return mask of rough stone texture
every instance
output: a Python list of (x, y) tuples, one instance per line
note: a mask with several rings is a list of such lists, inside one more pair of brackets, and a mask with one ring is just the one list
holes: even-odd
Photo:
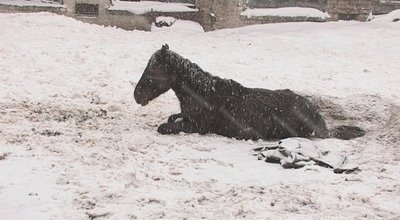
[(65, 7), (57, 7), (37, 6), (20, 6), (8, 5), (4, 5), (0, 4), (0, 13), (24, 13), (39, 12), (48, 12), (65, 15), (67, 12), (67, 8)]
[(400, 9), (400, 1), (388, 1), (374, 0), (373, 2), (373, 6), (372, 13), (375, 15), (385, 14), (389, 13), (394, 10), (399, 9)]
[(366, 21), (369, 15), (372, 11), (372, 0), (328, 0), (328, 12), (331, 17), (331, 20), (335, 21), (340, 20), (353, 20)]
[(327, 9), (327, 4), (328, 0), (277, 0), (249, 0), (247, 5), (251, 8), (269, 8), (290, 7), (306, 7), (315, 8), (324, 11), (328, 10)]
[(246, 5), (245, 0), (220, 0), (216, 1), (212, 0), (197, 0), (197, 6), (200, 10), (203, 16), (203, 24), (206, 31), (211, 30), (224, 28), (228, 28), (239, 27), (244, 25), (240, 18), (240, 13), (245, 9)]
[(213, 10), (213, 1), (205, 0), (197, 0), (196, 5), (200, 12), (202, 16), (202, 23), (201, 23), (206, 31), (210, 31), (215, 29), (215, 18)]
[(322, 19), (324, 18), (310, 17), (284, 17), (268, 16), (258, 17), (248, 18), (244, 16), (241, 16), (241, 17), (243, 24), (248, 25), (258, 24), (275, 23), (295, 22), (325, 22), (328, 20)]
[(63, 4), (67, 6), (67, 13), (66, 15), (71, 17), (75, 17), (75, 0), (63, 0)]
[[(150, 31), (152, 22), (159, 16), (169, 16), (184, 20), (191, 20), (203, 24), (203, 20), (202, 15), (198, 12), (153, 12), (142, 15), (136, 15), (127, 11), (111, 11), (107, 10), (110, 6), (110, 0), (63, 0), (64, 7), (55, 7), (33, 6), (20, 6), (4, 5), (0, 4), (0, 12), (4, 13), (27, 12), (42, 12), (44, 11), (69, 16), (88, 23), (109, 26), (113, 26), (128, 30), (141, 30)], [(86, 2), (99, 5), (99, 11), (98, 16), (88, 15), (79, 15), (75, 14), (75, 4), (78, 2)], [(167, 2), (175, 2), (194, 3), (194, 0), (175, 0)]]
[[(163, 2), (178, 3), (186, 3), (195, 4), (196, 0), (158, 0), (156, 1)], [(144, 1), (155, 1), (153, 0), (141, 0)]]
[(157, 17), (164, 16), (170, 17), (174, 17), (176, 19), (184, 20), (188, 20), (200, 23), (201, 25), (203, 21), (203, 19), (201, 13), (197, 12), (149, 12), (151, 13), (147, 13), (146, 16), (147, 17), (153, 22), (155, 22)]
[[(110, 0), (99, 0), (99, 16), (94, 18), (80, 17), (76, 17), (79, 19), (84, 21), (101, 25), (109, 26), (113, 26), (124, 29), (129, 30), (141, 30), (150, 31), (152, 24), (158, 16), (169, 16), (184, 20), (191, 20), (202, 24), (202, 18), (198, 12), (150, 12), (143, 15), (137, 15), (133, 13), (127, 11), (107, 10), (110, 6)], [(194, 0), (170, 0), (167, 2), (172, 2), (193, 3)], [(77, 1), (75, 0), (68, 0), (71, 1)]]
[(82, 21), (89, 23), (101, 25), (121, 28), (127, 30), (141, 30), (150, 31), (152, 22), (151, 19), (145, 16), (137, 15), (128, 12), (118, 11), (106, 11), (106, 13), (101, 16), (94, 17), (76, 16), (75, 18)]
[(224, 28), (229, 28), (238, 27), (246, 25), (271, 23), (288, 22), (305, 22), (303, 21), (321, 22), (325, 21), (324, 19), (303, 17), (282, 17), (268, 16), (248, 18), (239, 14), (247, 7), (269, 7), (298, 6), (305, 6), (310, 7), (314, 6), (319, 9), (323, 10), (326, 6), (325, 0), (315, 0), (323, 4), (318, 6), (315, 1), (305, 0), (301, 0), (297, 1), (293, 0), (285, 1), (278, 1), (274, 0), (270, 1), (249, 1), (247, 4), (245, 0), (221, 0), (217, 1), (209, 0), (197, 0), (197, 6), (200, 10), (203, 16), (203, 20), (202, 24), (206, 31)]

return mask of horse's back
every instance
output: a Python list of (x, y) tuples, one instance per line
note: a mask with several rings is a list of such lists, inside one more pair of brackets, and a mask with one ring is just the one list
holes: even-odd
[(282, 138), (296, 136), (306, 137), (309, 136), (318, 129), (326, 129), (325, 123), (315, 107), (305, 98), (287, 89), (281, 90), (254, 89), (244, 87), (239, 94), (226, 98), (223, 103), (222, 110), (224, 114), (223, 118), (228, 119), (226, 123), (230, 123), (239, 133), (247, 130), (253, 134), (236, 134), (246, 139), (263, 139)]

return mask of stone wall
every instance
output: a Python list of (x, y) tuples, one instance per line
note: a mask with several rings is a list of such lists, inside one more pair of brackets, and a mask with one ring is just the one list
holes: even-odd
[[(327, 0), (288, 0), (284, 1), (272, 0), (248, 0), (250, 1), (242, 0), (197, 0), (197, 6), (201, 11), (203, 18), (202, 24), (206, 31), (224, 28), (231, 28), (255, 24), (275, 23), (286, 22), (303, 22), (307, 21), (312, 22), (321, 22), (325, 21), (324, 19), (303, 17), (280, 17), (268, 16), (248, 18), (240, 15), (247, 7), (253, 8), (251, 7), (262, 8), (266, 7), (268, 8), (272, 7), (273, 8), (287, 6), (294, 6), (298, 7), (305, 6), (321, 9), (326, 9), (327, 5)], [(322, 6), (318, 4), (322, 2)]]
[(322, 18), (314, 17), (300, 17), (302, 16), (296, 17), (283, 17), (271, 16), (255, 17), (249, 18), (242, 16), (241, 19), (243, 24), (246, 25), (262, 24), (273, 23), (277, 23), (296, 22), (326, 22), (326, 20)]
[[(118, 27), (127, 30), (141, 30), (150, 31), (152, 23), (160, 16), (169, 16), (184, 20), (191, 20), (199, 23), (203, 25), (203, 18), (201, 13), (197, 11), (191, 12), (150, 12), (143, 15), (136, 15), (130, 12), (126, 11), (107, 10), (110, 6), (110, 0), (63, 0), (64, 5), (59, 7), (29, 6), (20, 6), (4, 5), (0, 4), (0, 13), (29, 12), (50, 12), (76, 18), (78, 20), (93, 24)], [(99, 11), (97, 16), (91, 15), (79, 15), (75, 13), (75, 3), (84, 3), (97, 4), (99, 7)], [(189, 3), (190, 1), (194, 2), (194, 0), (175, 0), (175, 3), (179, 1)]]
[(157, 17), (165, 16), (166, 17), (173, 17), (176, 19), (184, 20), (188, 20), (196, 22), (202, 24), (203, 20), (202, 16), (199, 12), (195, 11), (197, 12), (151, 12), (146, 14), (145, 16), (149, 18), (152, 22), (155, 22)]
[[(195, 4), (196, 0), (158, 0), (156, 1), (163, 2), (178, 3), (186, 3)], [(141, 0), (144, 1), (155, 1), (153, 0)]]
[(372, 0), (328, 0), (328, 12), (331, 17), (331, 20), (335, 21), (340, 20), (351, 20), (366, 21), (369, 15), (372, 11)]
[(373, 3), (373, 7), (372, 12), (374, 15), (378, 15), (390, 13), (392, 11), (398, 9), (400, 9), (400, 1), (389, 1), (391, 0), (384, 1), (378, 0), (374, 0)]
[(245, 9), (246, 5), (246, 0), (197, 0), (196, 4), (200, 11), (202, 15), (203, 19), (202, 23), (206, 31), (217, 29), (226, 28), (230, 28), (239, 27), (244, 25), (240, 17), (240, 13)]
[(75, 15), (75, 0), (63, 0), (63, 3), (66, 7), (67, 5), (67, 16), (74, 17)]
[(196, 7), (199, 8), (199, 11), (202, 17), (202, 21), (201, 23), (206, 31), (214, 30), (215, 28), (215, 17), (213, 13), (213, 1), (207, 0), (197, 0), (196, 3)]
[(41, 12), (49, 12), (58, 14), (62, 15), (66, 15), (67, 12), (67, 8), (65, 7), (57, 7), (37, 6), (20, 6), (8, 5), (4, 5), (0, 4), (0, 13), (22, 13)]
[[(400, 4), (395, 1), (388, 0), (384, 1), (380, 0), (164, 0), (170, 2), (177, 2), (194, 3), (199, 10), (198, 12), (179, 12), (165, 13), (153, 12), (142, 15), (138, 15), (125, 11), (109, 11), (110, 0), (63, 0), (64, 6), (59, 7), (19, 6), (0, 5), (0, 12), (35, 12), (46, 11), (69, 16), (90, 23), (108, 26), (114, 26), (128, 30), (136, 29), (150, 31), (152, 22), (159, 16), (171, 16), (178, 19), (191, 20), (200, 23), (206, 31), (224, 28), (233, 28), (246, 25), (285, 22), (294, 22), (307, 21), (320, 22), (325, 21), (317, 18), (297, 17), (276, 17), (268, 16), (248, 18), (239, 14), (248, 7), (253, 8), (295, 7), (312, 7), (324, 11), (328, 10), (332, 20), (353, 20), (366, 21), (371, 11), (375, 14), (387, 13), (395, 9), (400, 9)], [(75, 15), (75, 3), (81, 1), (88, 2), (99, 5), (99, 12), (97, 16)]]
[(110, 26), (120, 28), (127, 30), (139, 30), (150, 31), (151, 29), (152, 20), (145, 16), (139, 15), (135, 15), (131, 13), (123, 11), (105, 11), (105, 14), (102, 14), (102, 16), (97, 16), (93, 17), (87, 16), (75, 16), (76, 19), (89, 23), (94, 24), (106, 26)]
[(248, 3), (248, 7), (253, 8), (270, 8), (291, 7), (307, 7), (314, 8), (318, 9), (322, 11), (326, 11), (327, 9), (327, 1), (329, 0), (249, 0)]
[(81, 16), (75, 16), (76, 19), (89, 23), (101, 25), (106, 26), (111, 26), (121, 28), (127, 30), (139, 30), (150, 31), (153, 22), (155, 22), (157, 17), (163, 16), (172, 17), (183, 20), (189, 20), (197, 22), (201, 24), (202, 22), (202, 18), (199, 12), (150, 12), (143, 15), (136, 15), (127, 11), (107, 10), (100, 16), (93, 17)]

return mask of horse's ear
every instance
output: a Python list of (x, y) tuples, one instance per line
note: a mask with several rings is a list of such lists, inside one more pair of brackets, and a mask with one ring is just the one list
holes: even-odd
[(169, 48), (168, 44), (166, 44), (162, 46), (161, 50), (164, 54)]

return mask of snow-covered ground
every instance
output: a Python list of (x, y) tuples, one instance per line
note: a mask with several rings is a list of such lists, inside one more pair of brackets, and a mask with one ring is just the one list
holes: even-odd
[[(130, 31), (87, 24), (62, 16), (45, 13), (32, 14), (0, 14), (0, 219), (202, 219), (395, 219), (400, 217), (400, 153), (399, 149), (400, 131), (400, 22), (359, 22), (293, 23), (261, 25), (211, 32), (177, 30), (150, 32)], [(352, 161), (360, 166), (361, 172), (350, 174), (334, 174), (330, 169), (314, 166), (293, 170), (285, 170), (281, 166), (260, 161), (253, 155), (253, 148), (264, 146), (267, 142), (242, 141), (213, 135), (184, 134), (164, 136), (157, 133), (155, 128), (171, 114), (179, 111), (177, 99), (171, 91), (161, 96), (143, 108), (133, 101), (133, 87), (140, 77), (152, 53), (167, 42), (171, 49), (188, 58), (213, 74), (234, 79), (247, 86), (275, 89), (288, 88), (308, 96), (319, 106), (329, 125), (350, 124), (361, 126), (368, 131), (365, 137), (346, 141), (333, 139), (313, 140), (317, 144), (335, 152), (347, 154)]]

